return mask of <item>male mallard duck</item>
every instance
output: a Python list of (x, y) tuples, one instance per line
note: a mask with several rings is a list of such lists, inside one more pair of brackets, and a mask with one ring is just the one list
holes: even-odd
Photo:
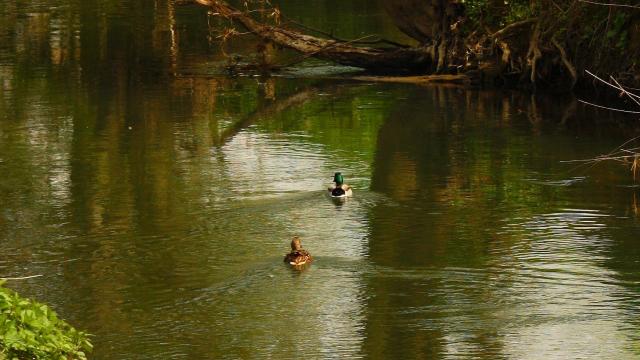
[(353, 195), (352, 187), (344, 183), (344, 178), (340, 172), (336, 172), (334, 175), (334, 180), (332, 181), (336, 184), (328, 188), (329, 195), (333, 197), (348, 197)]
[(299, 266), (308, 263), (312, 262), (312, 258), (308, 251), (302, 249), (301, 244), (300, 238), (296, 235), (291, 242), (291, 252), (285, 256), (284, 261), (294, 266)]

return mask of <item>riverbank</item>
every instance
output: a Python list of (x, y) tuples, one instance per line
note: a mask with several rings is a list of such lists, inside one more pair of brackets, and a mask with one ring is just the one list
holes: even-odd
[[(220, 29), (222, 42), (248, 31), (264, 42), (258, 48), (255, 67), (269, 72), (273, 67), (270, 61), (273, 46), (289, 48), (303, 55), (302, 59), (314, 57), (344, 65), (359, 67), (377, 75), (393, 75), (393, 78), (375, 78), (374, 81), (408, 82), (413, 83), (446, 82), (479, 84), (512, 88), (523, 88), (535, 91), (539, 88), (553, 92), (566, 92), (577, 88), (587, 88), (592, 79), (585, 75), (587, 71), (613, 76), (624, 86), (631, 88), (640, 87), (640, 74), (636, 60), (640, 55), (640, 13), (636, 6), (603, 4), (575, 0), (561, 6), (552, 1), (528, 2), (516, 1), (508, 5), (497, 2), (471, 1), (463, 4), (455, 1), (435, 2), (398, 1), (386, 5), (387, 12), (400, 30), (418, 43), (405, 45), (380, 39), (368, 40), (376, 34), (366, 34), (357, 39), (343, 40), (290, 19), (276, 7), (261, 1), (238, 8), (219, 0), (193, 0), (198, 4), (206, 6), (215, 15), (240, 24), (241, 30), (230, 24)], [(410, 75), (403, 79), (398, 74)], [(321, 33), (317, 37), (309, 32)]]

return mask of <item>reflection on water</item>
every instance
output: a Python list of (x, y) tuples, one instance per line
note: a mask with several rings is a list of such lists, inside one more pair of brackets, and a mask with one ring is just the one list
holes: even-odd
[[(603, 180), (625, 182), (605, 168), (581, 174), (568, 173), (557, 162), (560, 157), (574, 158), (602, 141), (587, 134), (587, 139), (576, 139), (572, 129), (543, 129), (555, 123), (538, 124), (529, 122), (527, 114), (504, 114), (508, 107), (492, 105), (501, 100), (485, 98), (469, 102), (470, 92), (461, 93), (432, 89), (433, 99), (412, 98), (403, 106), (401, 102), (381, 127), (372, 177), (371, 189), (390, 195), (397, 202), (375, 205), (370, 211), (369, 261), (386, 269), (368, 279), (370, 291), (367, 344), (373, 344), (368, 354), (388, 353), (409, 357), (419, 354), (423, 357), (594, 358), (632, 358), (637, 355), (637, 325), (631, 308), (637, 304), (637, 281), (621, 281), (617, 268), (626, 260), (610, 258), (620, 239), (637, 232), (637, 218), (621, 216), (630, 202), (624, 193), (602, 184)], [(527, 106), (514, 97), (509, 107)], [(625, 228), (622, 233), (613, 235), (610, 229)], [(564, 148), (562, 142), (572, 142), (574, 147)], [(429, 119), (420, 109), (430, 109)]]
[[(623, 142), (625, 129), (612, 128), (608, 114), (582, 108), (569, 99), (551, 99), (515, 93), (353, 83), (307, 79), (211, 76), (210, 64), (224, 62), (217, 43), (208, 41), (210, 18), (198, 7), (174, 7), (170, 2), (100, 1), (93, 3), (62, 0), (0, 3), (0, 269), (0, 276), (45, 275), (8, 285), (53, 306), (68, 321), (96, 335), (94, 359), (157, 358), (488, 358), (633, 358), (639, 356), (640, 254), (637, 192), (626, 170), (610, 166), (572, 169), (561, 160), (590, 158)], [(377, 6), (358, 2), (282, 2), (283, 8), (297, 19), (347, 38), (382, 29), (397, 40)], [(292, 235), (298, 235), (317, 261), (301, 272), (281, 263)], [(337, 170), (355, 187), (355, 197), (333, 203), (324, 192)], [(227, 50), (246, 50), (255, 45), (250, 40), (234, 42)], [(362, 10), (357, 17), (349, 5)]]

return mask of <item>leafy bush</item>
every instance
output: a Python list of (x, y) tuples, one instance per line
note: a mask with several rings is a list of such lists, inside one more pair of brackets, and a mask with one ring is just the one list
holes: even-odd
[(86, 333), (77, 330), (62, 320), (46, 305), (23, 298), (13, 291), (3, 287), (3, 281), (0, 281), (0, 360), (29, 359), (48, 359), (57, 360), (86, 359), (86, 352), (91, 351), (92, 347)]

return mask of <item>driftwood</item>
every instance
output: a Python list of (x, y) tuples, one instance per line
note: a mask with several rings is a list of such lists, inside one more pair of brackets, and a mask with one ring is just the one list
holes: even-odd
[(441, 75), (408, 76), (355, 76), (350, 79), (361, 81), (392, 83), (403, 83), (420, 85), (435, 84), (446, 84), (469, 85), (475, 84), (478, 80), (464, 74), (456, 75), (450, 75), (445, 74)]
[(303, 54), (349, 66), (359, 67), (370, 71), (390, 73), (397, 72), (415, 72), (431, 68), (433, 61), (429, 53), (422, 47), (407, 48), (403, 47), (390, 47), (378, 48), (354, 46), (355, 41), (341, 41), (312, 36), (280, 26), (274, 26), (257, 21), (247, 13), (236, 9), (221, 0), (194, 0), (199, 4), (207, 6), (216, 14), (238, 22), (250, 32), (262, 39), (279, 46), (295, 50)]

